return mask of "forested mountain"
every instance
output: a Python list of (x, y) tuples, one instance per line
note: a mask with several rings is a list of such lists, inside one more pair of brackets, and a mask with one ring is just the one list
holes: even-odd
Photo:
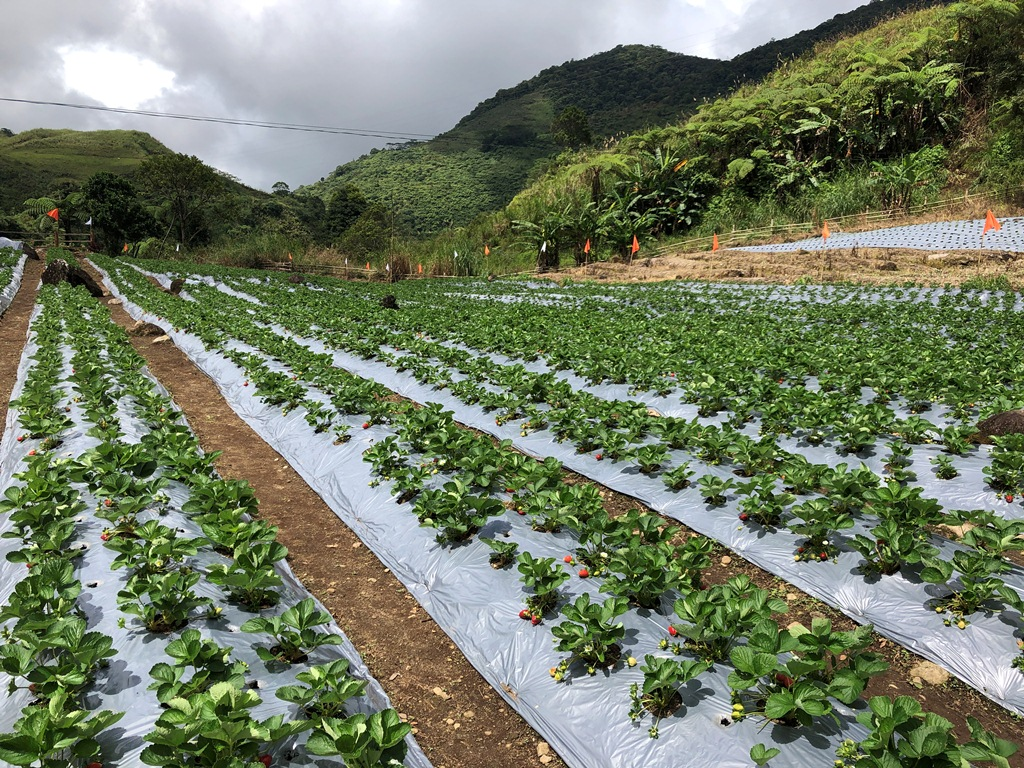
[(381, 203), (407, 231), (423, 233), (467, 222), (480, 212), (500, 208), (522, 189), (537, 163), (557, 153), (564, 145), (552, 132), (552, 122), (570, 108), (581, 110), (595, 140), (681, 120), (703, 102), (730, 91), (742, 83), (761, 79), (782, 63), (807, 52), (819, 42), (870, 28), (879, 20), (910, 9), (943, 3), (949, 0), (876, 0), (784, 40), (770, 42), (727, 61), (684, 55), (653, 46), (625, 45), (587, 58), (548, 68), (534, 77), (486, 99), (448, 131), (427, 142), (377, 151), (336, 168), (325, 180), (299, 190), (322, 198), (328, 206), (336, 191), (355, 184), (371, 202)]

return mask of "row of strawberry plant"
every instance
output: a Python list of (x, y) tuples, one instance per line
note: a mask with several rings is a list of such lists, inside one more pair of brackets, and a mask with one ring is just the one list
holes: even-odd
[[(439, 489), (442, 496), (434, 501), (443, 499), (443, 494), (450, 496), (457, 502), (451, 506), (458, 507), (460, 501), (465, 501), (467, 497), (456, 481), (448, 481), (455, 486)], [(447, 530), (443, 531), (442, 537), (445, 541), (450, 540), (453, 532), (456, 537), (460, 537), (464, 536), (467, 525), (467, 521), (456, 522), (454, 526), (446, 526)], [(423, 509), (432, 511), (443, 504), (432, 503), (423, 505)], [(428, 519), (431, 526), (437, 523), (432, 514)], [(386, 452), (381, 452), (382, 460), (386, 463), (391, 460), (384, 458)], [(418, 474), (422, 474), (424, 467), (418, 467)], [(468, 522), (471, 528), (474, 524), (471, 519)], [(251, 363), (253, 358), (251, 355), (248, 361)], [(469, 504), (468, 507), (475, 507), (475, 504)], [(441, 461), (446, 461), (442, 457)], [(252, 375), (251, 369), (249, 374)]]
[[(949, 607), (946, 624), (966, 627), (965, 611), (971, 613), (997, 600), (1013, 607), (1020, 601), (1018, 595), (997, 577), (1008, 569), (1006, 561), (989, 553), (982, 553), (972, 558), (959, 558), (958, 564), (964, 567), (967, 584), (953, 592), (950, 597), (935, 606), (940, 612)], [(936, 555), (936, 549), (927, 543), (923, 524), (937, 520), (922, 518), (916, 521), (917, 535), (908, 533), (897, 536), (890, 529), (897, 523), (892, 520), (885, 521), (873, 531), (877, 540), (860, 534), (850, 543), (865, 556), (866, 566), (871, 570), (886, 573), (896, 572), (904, 561), (912, 564)], [(798, 512), (804, 521), (795, 523), (798, 530), (807, 534), (807, 540), (797, 547), (797, 560), (834, 553), (835, 545), (826, 543), (836, 539), (834, 532), (841, 524), (843, 517), (829, 524), (830, 509), (814, 504), (803, 506)], [(776, 494), (763, 482), (747, 483), (747, 490), (755, 492), (750, 500), (756, 521), (770, 524), (778, 523), (778, 512), (768, 512), (781, 508)], [(941, 583), (948, 581), (952, 573), (939, 563), (925, 571), (928, 577)], [(924, 509), (910, 492), (909, 505), (902, 499), (895, 506), (906, 506), (910, 510)], [(879, 508), (884, 512), (894, 504), (883, 504)], [(752, 517), (749, 513), (741, 512), (741, 519)], [(915, 518), (905, 512), (899, 512), (906, 518)], [(878, 541), (886, 541), (885, 547), (878, 546)], [(767, 501), (776, 502), (765, 507)], [(989, 520), (1000, 520), (990, 515)], [(930, 504), (934, 513), (936, 505)], [(825, 537), (831, 533), (831, 539)]]
[[(160, 493), (171, 475), (188, 482), (193, 491), (190, 502), (208, 529), (221, 531), (220, 543), (227, 541), (226, 527), (235, 533), (234, 566), (210, 567), (209, 580), (226, 586), (233, 599), (239, 596), (230, 586), (257, 581), (236, 565), (246, 561), (257, 576), (281, 585), (280, 575), (273, 573), (273, 563), (284, 558), (283, 547), (273, 541), (273, 529), (248, 519), (244, 512), (255, 507), (249, 488), (219, 480), (212, 473), (211, 457), (200, 455), (195, 441), (166, 397), (152, 391), (152, 382), (138, 373), (142, 363), (122, 333), (115, 339), (111, 322), (92, 323), (88, 305), (64, 306), (69, 325), (75, 324), (72, 378), (79, 400), (95, 422), (89, 432), (102, 441), (70, 463), (72, 480), (86, 484), (98, 501), (97, 514), (110, 522), (99, 538), (119, 552), (111, 566), (133, 570), (116, 600), (123, 611), (141, 616), (148, 630), (166, 631), (189, 620), (189, 608), (211, 601), (191, 592), (200, 574), (191, 562), (201, 540), (178, 537), (177, 530), (152, 519), (140, 522), (140, 514), (167, 515), (167, 497)], [(260, 701), (256, 693), (237, 687), (243, 681), (210, 679), (207, 685), (192, 685), (188, 697), (172, 696), (166, 702), (209, 709), (212, 715), (184, 733), (171, 716), (161, 715), (148, 739), (155, 744), (141, 755), (144, 763), (177, 765), (185, 754), (201, 765), (228, 764), (217, 746), (231, 730), (246, 727), (251, 735), (230, 750), (237, 765), (250, 764), (263, 746), (316, 727), (307, 749), (324, 755), (343, 754), (354, 760), (369, 760), (374, 751), (398, 760), (405, 755), (407, 726), (398, 722), (395, 712), (358, 713), (342, 719), (339, 707), (331, 711), (326, 721), (300, 720), (283, 723), (281, 714), (261, 723), (252, 719), (247, 711)], [(291, 655), (341, 641), (339, 636), (315, 631), (330, 618), (306, 599), (274, 618), (254, 618), (242, 625), (246, 632), (269, 632)], [(350, 698), (367, 684), (345, 675), (344, 660), (329, 663), (331, 680), (316, 694), (331, 699), (341, 685)], [(139, 443), (128, 444), (119, 439), (126, 408), (134, 408), (150, 428)], [(187, 665), (158, 664), (153, 670), (157, 686), (187, 672)], [(165, 458), (172, 465), (164, 476), (152, 476)], [(269, 547), (272, 555), (260, 561), (259, 552)], [(258, 654), (282, 655), (259, 646)], [(247, 547), (248, 533), (255, 534), (256, 542)], [(308, 674), (316, 676), (321, 667), (310, 667)], [(371, 736), (352, 737), (371, 728)], [(217, 607), (208, 618), (221, 615)]]

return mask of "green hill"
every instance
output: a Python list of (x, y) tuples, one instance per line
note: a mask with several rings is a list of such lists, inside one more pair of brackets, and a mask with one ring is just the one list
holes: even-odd
[(429, 141), (374, 152), (338, 167), (325, 179), (297, 191), (329, 200), (333, 192), (353, 183), (372, 201), (384, 204), (409, 231), (425, 233), (468, 222), (481, 212), (498, 209), (512, 199), (526, 184), (537, 164), (560, 151), (549, 130), (553, 119), (568, 107), (582, 108), (596, 137), (607, 137), (678, 121), (693, 113), (699, 104), (736, 88), (740, 84), (761, 79), (784, 62), (808, 52), (817, 43), (870, 28), (880, 20), (912, 8), (949, 2), (945, 0), (877, 0), (782, 41), (772, 41), (726, 62), (675, 53), (653, 46), (629, 45), (543, 70), (536, 76), (483, 101), (450, 130)]
[(117, 174), (128, 174), (147, 158), (159, 154), (171, 153), (169, 149), (145, 132), (114, 130), (84, 132), (71, 130), (34, 129), (11, 135), (0, 133), (0, 211), (19, 211), (24, 200), (50, 194), (63, 185), (77, 187), (97, 172), (105, 171)]

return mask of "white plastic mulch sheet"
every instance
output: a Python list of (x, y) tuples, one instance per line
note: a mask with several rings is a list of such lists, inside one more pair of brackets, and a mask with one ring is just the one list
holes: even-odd
[[(117, 651), (85, 697), (88, 709), (126, 712), (123, 718), (98, 736), (106, 764), (125, 768), (143, 765), (138, 757), (146, 745), (143, 740), (162, 711), (154, 691), (145, 690), (153, 681), (148, 672), (158, 662), (173, 663), (163, 648), (181, 632), (158, 635), (145, 630), (135, 618), (121, 613), (116, 606), (117, 593), (123, 586), (128, 574), (109, 568), (117, 553), (101, 545), (99, 536), (107, 523), (86, 511), (78, 520), (74, 545), (87, 544), (86, 553), (73, 561), (84, 588), (78, 601), (86, 616), (89, 631), (98, 631), (110, 636)], [(227, 603), (222, 589), (201, 579), (194, 590), (223, 608), (223, 615), (216, 620), (195, 617), (189, 626), (223, 647), (232, 648), (232, 658), (249, 664), (246, 681), (257, 689), (263, 703), (251, 712), (258, 721), (280, 713), (288, 719), (302, 719), (297, 706), (278, 699), (274, 692), (283, 685), (295, 685), (295, 675), (312, 665), (348, 658), (350, 674), (368, 682), (365, 695), (348, 703), (346, 711), (369, 713), (391, 707), (388, 697), (361, 661), (361, 657), (334, 622), (319, 628), (342, 638), (342, 645), (324, 646), (311, 653), (308, 664), (269, 665), (258, 657), (253, 646), (272, 642), (266, 635), (241, 633), (238, 627), (254, 615), (272, 616), (310, 596), (283, 560), (277, 567), (284, 581), (279, 606), (256, 614)], [(22, 458), (38, 441), (16, 442), (19, 429), (17, 409), (10, 408), (0, 446), (0, 489), (6, 488), (21, 467)], [(163, 491), (172, 498), (167, 515), (156, 519), (188, 538), (203, 538), (200, 528), (180, 510), (190, 494), (186, 486), (174, 481)], [(24, 565), (6, 562), (6, 554), (21, 547), (21, 539), (0, 539), (0, 603), (5, 603), (25, 573)], [(271, 751), (274, 763), (304, 766), (342, 765), (340, 758), (314, 758), (295, 746), (305, 742), (308, 732)], [(78, 405), (70, 403), (76, 426), (64, 436), (58, 456), (77, 456), (100, 443), (98, 439), (84, 434), (84, 417)], [(21, 688), (0, 703), (0, 732), (9, 732), (32, 696)], [(122, 404), (119, 414), (124, 442), (137, 443), (146, 431)], [(36, 344), (31, 334), (19, 366), (12, 399), (20, 395)], [(430, 768), (430, 763), (410, 735), (407, 767)], [(191, 564), (200, 570), (229, 560), (209, 550), (199, 552)], [(84, 485), (79, 488), (82, 499), (91, 509), (99, 502)], [(0, 690), (6, 690), (10, 677), (0, 671)], [(12, 528), (7, 517), (0, 521), (0, 534)], [(123, 616), (128, 623), (125, 629), (117, 625)], [(167, 393), (154, 381), (157, 392)]]
[[(11, 304), (21, 285), (26, 261), (27, 257), (23, 255), (13, 267), (11, 278), (7, 284), (0, 286), (0, 315), (3, 315)], [(6, 247), (3, 242), (4, 238), (0, 238), (0, 248)]]
[(826, 240), (819, 236), (788, 243), (730, 248), (729, 250), (756, 252), (786, 252), (800, 250), (830, 250), (854, 248), (902, 248), (922, 250), (983, 250), (1024, 252), (1024, 216), (999, 219), (1001, 229), (984, 232), (985, 219), (941, 222), (893, 227), (863, 232), (834, 233)]
[[(630, 496), (718, 541), (753, 562), (838, 609), (860, 623), (873, 623), (880, 633), (945, 668), (1003, 706), (1024, 714), (1024, 675), (1010, 665), (1019, 652), (1016, 641), (1022, 628), (1021, 617), (1010, 608), (996, 614), (980, 612), (969, 617), (970, 625), (965, 632), (945, 625), (930, 603), (948, 593), (945, 587), (921, 582), (914, 570), (867, 580), (859, 570), (862, 557), (844, 543), (856, 533), (867, 533), (877, 521), (860, 519), (852, 530), (834, 536), (841, 550), (835, 562), (795, 562), (792, 558), (801, 538), (784, 527), (768, 536), (761, 527), (739, 525), (735, 501), (717, 508), (706, 505), (695, 487), (679, 492), (669, 490), (660, 479), (642, 474), (635, 466), (595, 461), (592, 454), (578, 455), (570, 444), (559, 444), (544, 430), (522, 437), (518, 422), (498, 426), (480, 407), (466, 405), (450, 393), (416, 381), (412, 374), (399, 372), (385, 364), (326, 348), (321, 342), (288, 335), (315, 351), (332, 353), (337, 366), (377, 382), (417, 402), (436, 402), (453, 411), (458, 421), (501, 438), (535, 456), (555, 456), (569, 468)], [(934, 498), (947, 509), (987, 509), (1005, 517), (1019, 517), (1019, 508), (1004, 504), (988, 489), (983, 470), (988, 463), (988, 449), (953, 460), (960, 474), (954, 481), (939, 480), (931, 470), (930, 459), (942, 452), (938, 445), (915, 445), (911, 469), (916, 473), (925, 498)], [(782, 437), (780, 447), (818, 464), (859, 466), (860, 458), (840, 456), (826, 446), (813, 447)], [(602, 397), (628, 398), (626, 385), (588, 385), (579, 377), (564, 375), (567, 380)], [(650, 404), (668, 414), (689, 418), (695, 415), (694, 405), (669, 405), (669, 398), (649, 398)], [(708, 473), (734, 478), (728, 467), (706, 465), (695, 459), (690, 463), (696, 477)], [(1024, 570), (1015, 565), (1001, 579), (1024, 596)], [(932, 542), (947, 560), (962, 546), (934, 536)], [(880, 476), (885, 458), (880, 449), (863, 462)], [(671, 455), (672, 466), (693, 457), (678, 450)], [(742, 431), (757, 438), (757, 424), (749, 424)], [(896, 415), (909, 416), (909, 411), (895, 407)], [(942, 421), (942, 408), (932, 418)], [(725, 416), (703, 420), (709, 424)]]
[[(303, 418), (302, 408), (283, 416), (280, 409), (262, 404), (245, 385), (245, 373), (187, 333), (171, 331), (172, 339), (220, 388), (227, 401), (248, 424), (278, 450), (403, 583), (504, 699), (538, 730), (568, 764), (582, 768), (601, 766), (667, 768), (715, 765), (735, 767), (750, 766), (749, 749), (758, 742), (782, 746), (787, 766), (815, 766), (831, 763), (838, 742), (866, 735), (850, 708), (837, 704), (838, 725), (824, 718), (810, 731), (757, 722), (755, 718), (733, 723), (726, 663), (692, 681), (682, 690), (683, 708), (660, 724), (660, 739), (649, 739), (650, 716), (633, 725), (629, 720), (629, 686), (644, 679), (640, 668), (618, 667), (591, 677), (576, 668), (571, 683), (555, 684), (547, 671), (562, 660), (547, 626), (554, 618), (535, 628), (517, 617), (526, 597), (514, 567), (496, 571), (488, 564), (490, 550), (476, 538), (460, 547), (443, 548), (435, 542), (435, 530), (421, 527), (407, 506), (398, 506), (385, 486), (373, 488), (371, 466), (361, 459), (367, 447), (391, 433), (385, 428), (354, 429), (350, 442), (334, 447), (331, 434), (314, 434)], [(578, 545), (570, 535), (536, 533), (516, 514), (491, 520), (479, 535), (487, 538), (504, 535), (535, 556), (561, 559)], [(510, 438), (512, 430), (494, 430), (493, 417), (483, 416), (384, 367), (350, 360), (339, 354), (336, 359), (355, 370), (421, 402), (435, 401), (457, 410), (460, 420), (484, 424), (489, 420), (491, 431)], [(623, 616), (627, 631), (622, 655), (670, 655), (657, 650), (670, 618), (642, 609)], [(603, 601), (594, 581), (571, 578), (563, 588), (568, 602), (584, 591)], [(156, 320), (106, 281), (135, 319)], [(559, 446), (533, 444), (537, 455), (551, 454)]]

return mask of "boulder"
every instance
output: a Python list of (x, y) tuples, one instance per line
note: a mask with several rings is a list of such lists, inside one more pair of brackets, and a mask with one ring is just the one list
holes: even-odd
[(164, 329), (152, 323), (139, 320), (126, 331), (130, 336), (141, 337), (153, 336), (154, 337), (165, 335)]
[(21, 248), (22, 252), (31, 260), (41, 261), (43, 259), (34, 248), (26, 242), (21, 242)]
[(179, 295), (185, 284), (185, 278), (177, 278), (172, 280), (168, 289), (167, 288), (167, 292), (174, 295)]
[(105, 294), (103, 289), (82, 269), (76, 265), (70, 265), (64, 259), (55, 259), (45, 266), (41, 279), (43, 285), (55, 285), (61, 282), (67, 282), (74, 286), (84, 286), (94, 298), (102, 298)]
[(896, 271), (898, 268), (896, 263), (892, 261), (881, 261), (876, 266), (877, 271)]

